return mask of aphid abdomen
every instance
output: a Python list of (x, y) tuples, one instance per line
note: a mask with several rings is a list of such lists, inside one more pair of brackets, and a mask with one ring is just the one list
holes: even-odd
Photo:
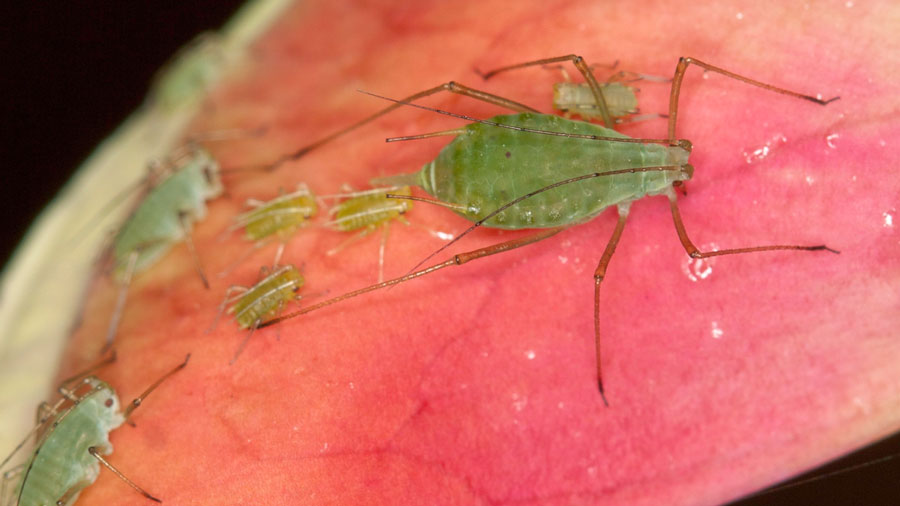
[(269, 202), (247, 213), (238, 220), (246, 223), (245, 234), (248, 240), (256, 241), (264, 239), (276, 233), (283, 236), (288, 237), (307, 224), (307, 220), (316, 214), (318, 209), (315, 199), (309, 192), (287, 195)]
[(182, 220), (191, 223), (206, 216), (205, 201), (220, 195), (223, 189), (218, 176), (218, 164), (206, 153), (200, 150), (186, 166), (175, 169), (173, 173), (152, 189), (124, 224), (114, 239), (114, 251), (117, 274), (121, 277), (133, 252), (138, 252), (134, 272), (139, 272), (149, 267), (174, 244), (184, 238), (185, 230)]
[(81, 490), (95, 481), (100, 471), (100, 462), (88, 452), (88, 447), (95, 447), (103, 455), (113, 453), (107, 434), (125, 421), (119, 410), (119, 401), (113, 389), (107, 384), (93, 377), (90, 382), (93, 389), (69, 409), (60, 414), (38, 444), (24, 474), (18, 506), (53, 505), (73, 487), (77, 489), (69, 503), (74, 503)]
[[(634, 168), (687, 164), (688, 152), (680, 147), (581, 139), (522, 132), (475, 123), (466, 126), (465, 131), (444, 148), (435, 160), (425, 165), (419, 175), (419, 183), (426, 192), (443, 201), (466, 206), (470, 211), (459, 214), (475, 222), (513, 199), (562, 180), (594, 172)], [(487, 221), (486, 226), (509, 229), (558, 227), (586, 221), (610, 206), (664, 191), (675, 181), (686, 179), (686, 174), (678, 171), (658, 171), (596, 178), (567, 185), (544, 192), (517, 204)], [(538, 130), (621, 138), (626, 136), (594, 124), (541, 114), (524, 113), (493, 117), (490, 121)]]
[(387, 193), (410, 196), (411, 192), (410, 187), (405, 186), (391, 190), (381, 190), (358, 196), (345, 200), (334, 207), (331, 212), (333, 217), (332, 226), (339, 231), (354, 231), (369, 227), (375, 227), (408, 212), (413, 203), (409, 200), (385, 198)]
[(235, 314), (235, 318), (241, 328), (251, 328), (275, 314), (283, 304), (293, 300), (297, 297), (297, 292), (304, 282), (304, 278), (295, 267), (288, 265), (280, 268), (246, 291), (228, 312)]
[[(586, 119), (601, 119), (602, 115), (588, 84), (582, 83), (563, 82), (554, 84), (553, 107), (557, 110), (574, 114)], [(614, 118), (620, 118), (637, 112), (638, 104), (633, 88), (619, 82), (600, 83), (604, 99), (610, 116)]]

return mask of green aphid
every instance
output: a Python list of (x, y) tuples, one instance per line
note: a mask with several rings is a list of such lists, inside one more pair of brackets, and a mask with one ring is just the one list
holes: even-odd
[(182, 47), (159, 69), (154, 77), (147, 99), (148, 104), (164, 111), (170, 111), (179, 107), (197, 102), (220, 77), (227, 62), (225, 45), (222, 37), (213, 32), (204, 32)]
[(305, 281), (301, 273), (292, 265), (286, 265), (269, 272), (268, 266), (261, 269), (264, 278), (251, 287), (247, 287), (236, 285), (229, 287), (221, 304), (215, 321), (210, 329), (215, 328), (222, 313), (228, 304), (232, 304), (227, 310), (228, 314), (233, 315), (239, 327), (250, 331), (242, 342), (232, 358), (231, 363), (235, 362), (256, 329), (269, 320), (278, 316), (286, 304), (292, 301), (300, 299), (299, 291)]
[(379, 250), (379, 269), (378, 282), (382, 281), (385, 251), (391, 221), (396, 220), (409, 225), (404, 216), (412, 207), (412, 201), (396, 198), (387, 198), (388, 193), (399, 197), (412, 195), (409, 185), (400, 187), (380, 188), (347, 194), (347, 198), (328, 210), (331, 220), (325, 225), (335, 230), (345, 232), (358, 232), (325, 254), (333, 255), (344, 249), (347, 245), (360, 239), (379, 229), (383, 230), (382, 238)]
[[(272, 324), (372, 291), (414, 279), (447, 267), (460, 265), (479, 258), (512, 250), (549, 237), (568, 227), (588, 221), (610, 207), (617, 208), (618, 222), (594, 272), (594, 326), (597, 384), (602, 401), (606, 404), (601, 367), (599, 289), (626, 222), (631, 203), (648, 196), (663, 195), (668, 198), (677, 234), (686, 252), (693, 258), (776, 250), (836, 251), (825, 246), (777, 245), (701, 251), (688, 238), (678, 209), (675, 188), (692, 177), (694, 168), (687, 162), (693, 145), (689, 140), (677, 138), (675, 132), (681, 83), (685, 72), (690, 64), (767, 90), (824, 105), (836, 99), (824, 100), (756, 81), (691, 58), (680, 58), (671, 87), (667, 137), (662, 139), (633, 139), (605, 127), (548, 115), (526, 112), (483, 120), (391, 99), (395, 104), (421, 108), (475, 122), (455, 130), (391, 139), (387, 141), (407, 140), (447, 135), (456, 136), (433, 161), (426, 163), (420, 172), (373, 180), (373, 184), (417, 185), (436, 199), (411, 198), (445, 205), (475, 224), (435, 253), (440, 252), (480, 225), (505, 229), (544, 229), (536, 233), (454, 256), (446, 261), (401, 277), (347, 293), (271, 320)], [(569, 55), (509, 66), (483, 74), (486, 78), (507, 70), (571, 60), (583, 72), (597, 103), (604, 104), (600, 87), (581, 57)], [(612, 125), (608, 109), (603, 105), (605, 125)], [(498, 103), (496, 95), (488, 99), (472, 95), (494, 104)]]
[(190, 146), (187, 152), (152, 168), (151, 177), (158, 182), (150, 186), (143, 198), (114, 236), (111, 248), (114, 276), (121, 287), (108, 329), (103, 351), (108, 350), (112, 346), (127, 297), (128, 288), (134, 275), (147, 269), (155, 263), (176, 244), (184, 240), (194, 259), (197, 272), (205, 288), (209, 286), (200, 264), (190, 235), (193, 224), (207, 216), (206, 201), (218, 197), (223, 190), (219, 165), (209, 152), (198, 146)]
[[(82, 490), (96, 481), (102, 464), (146, 498), (158, 502), (162, 502), (144, 490), (126, 477), (103, 457), (114, 451), (107, 435), (127, 421), (134, 410), (139, 407), (150, 393), (168, 378), (185, 367), (189, 359), (189, 354), (183, 362), (157, 380), (123, 410), (115, 390), (107, 383), (93, 375), (81, 374), (63, 383), (58, 390), (63, 397), (52, 406), (43, 404), (43, 411), (39, 411), (40, 422), (0, 465), (1, 469), (34, 433), (38, 435), (37, 442), (28, 461), (11, 472), (4, 473), (4, 490), (0, 497), (1, 504), (20, 506), (67, 505), (74, 504)], [(92, 370), (114, 360), (114, 355)]]
[(309, 220), (319, 213), (315, 195), (302, 182), (293, 193), (286, 194), (282, 191), (279, 196), (269, 201), (251, 199), (246, 202), (251, 209), (237, 217), (228, 232), (243, 228), (245, 239), (254, 243), (252, 248), (243, 254), (219, 275), (220, 277), (229, 273), (252, 253), (264, 246), (274, 239), (278, 239), (280, 243), (272, 265), (277, 266), (280, 262), (285, 246), (298, 230), (309, 225)]

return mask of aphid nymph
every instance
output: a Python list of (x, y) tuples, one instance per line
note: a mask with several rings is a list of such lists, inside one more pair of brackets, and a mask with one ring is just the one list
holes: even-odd
[(195, 260), (195, 267), (204, 285), (208, 288), (208, 283), (201, 267), (190, 235), (193, 223), (204, 218), (207, 213), (205, 202), (218, 196), (223, 192), (218, 163), (209, 152), (198, 146), (189, 146), (187, 153), (181, 153), (169, 160), (156, 166), (152, 175), (158, 182), (150, 188), (143, 199), (123, 224), (114, 237), (111, 250), (115, 278), (120, 285), (120, 291), (108, 329), (104, 350), (111, 348), (126, 301), (128, 288), (134, 275), (147, 269), (165, 254), (174, 245), (184, 239)]
[(228, 314), (233, 315), (240, 328), (250, 330), (236, 351), (230, 363), (234, 363), (257, 328), (269, 320), (276, 317), (287, 303), (299, 299), (299, 291), (305, 280), (301, 273), (292, 265), (285, 265), (270, 272), (268, 267), (262, 267), (261, 272), (262, 279), (254, 285), (250, 287), (235, 285), (228, 288), (221, 304), (215, 320), (210, 330), (214, 329), (228, 304), (232, 304), (227, 310)]
[(388, 193), (398, 196), (411, 196), (411, 190), (409, 186), (379, 188), (347, 194), (347, 198), (331, 208), (329, 212), (331, 219), (326, 226), (342, 232), (358, 232), (325, 254), (332, 255), (336, 254), (350, 244), (366, 236), (380, 228), (383, 232), (379, 250), (379, 259), (378, 282), (383, 281), (383, 273), (385, 250), (391, 221), (396, 220), (409, 225), (404, 215), (412, 208), (412, 201), (403, 199), (387, 198)]
[[(45, 409), (40, 422), (0, 465), (1, 469), (34, 433), (39, 436), (28, 462), (4, 476), (4, 490), (8, 483), (16, 483), (9, 498), (15, 506), (66, 505), (74, 503), (83, 489), (92, 484), (99, 474), (101, 464), (145, 497), (156, 502), (160, 501), (130, 480), (103, 457), (112, 453), (113, 449), (108, 437), (109, 433), (124, 424), (151, 392), (171, 376), (185, 367), (190, 357), (157, 380), (123, 410), (115, 390), (104, 381), (87, 373), (112, 361), (116, 358), (113, 352), (113, 356), (90, 370), (64, 382), (59, 389), (62, 398), (52, 406)], [(8, 498), (0, 494), (0, 501)]]
[(306, 184), (300, 183), (294, 192), (286, 194), (282, 191), (278, 197), (268, 201), (262, 201), (254, 199), (247, 200), (247, 204), (250, 210), (238, 216), (233, 226), (228, 229), (229, 232), (243, 227), (245, 239), (254, 243), (252, 248), (241, 256), (220, 274), (220, 277), (230, 272), (241, 262), (254, 251), (263, 247), (271, 240), (277, 238), (280, 242), (272, 265), (277, 266), (280, 262), (286, 244), (297, 231), (309, 224), (309, 220), (317, 214), (318, 208), (315, 197)]

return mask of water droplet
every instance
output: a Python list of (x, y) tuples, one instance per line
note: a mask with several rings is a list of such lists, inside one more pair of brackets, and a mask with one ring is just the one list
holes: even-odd
[(724, 331), (720, 328), (719, 327), (717, 322), (712, 320), (711, 325), (712, 329), (711, 333), (713, 338), (715, 339), (719, 339), (724, 335)]
[[(696, 282), (707, 278), (712, 274), (715, 258), (700, 258), (696, 259), (685, 255), (685, 259), (682, 263), (682, 270), (690, 280)], [(705, 247), (701, 247), (701, 251), (718, 251), (718, 246), (711, 244)]]
[(532, 360), (536, 357), (536, 353), (532, 350), (529, 350), (525, 352), (525, 356), (530, 360)]
[(558, 256), (559, 261), (560, 259), (561, 264), (566, 264), (568, 260), (568, 258), (564, 256)]
[(879, 141), (879, 145), (882, 147), (885, 147), (886, 145), (886, 141), (882, 139)]
[(524, 397), (520, 397), (518, 394), (514, 393), (512, 395), (513, 403), (512, 401), (513, 408), (517, 411), (521, 411), (525, 408), (527, 404), (527, 399)]
[(441, 231), (434, 230), (430, 231), (431, 235), (439, 239), (447, 241), (454, 239), (455, 235), (451, 233)]
[(883, 215), (883, 226), (886, 228), (892, 228), (893, 224), (893, 218), (891, 214), (887, 212), (884, 212)]
[(836, 133), (835, 133), (828, 135), (826, 138), (826, 142), (829, 148), (835, 149), (836, 145), (834, 141), (840, 137), (840, 135)]
[(852, 8), (854, 6), (854, 2), (848, 0), (845, 4), (846, 7), (848, 8)]
[(805, 178), (806, 183), (811, 186), (815, 181), (815, 179), (813, 176), (809, 175), (808, 175)]
[(747, 163), (750, 164), (764, 160), (767, 156), (771, 154), (777, 146), (786, 142), (787, 138), (781, 134), (776, 134), (764, 143), (766, 144), (755, 149), (747, 149), (741, 152)]
[(744, 14), (742, 12), (738, 12), (736, 15), (736, 19), (738, 20), (742, 20), (744, 18)]

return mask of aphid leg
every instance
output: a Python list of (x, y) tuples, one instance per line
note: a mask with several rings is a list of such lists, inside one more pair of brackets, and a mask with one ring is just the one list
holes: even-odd
[(381, 283), (384, 279), (384, 264), (385, 252), (386, 244), (388, 239), (390, 226), (390, 221), (386, 221), (382, 226), (382, 235), (379, 247), (378, 276), (377, 282)]
[(274, 271), (278, 266), (285, 250), (288, 238), (283, 238), (279, 243), (278, 247), (276, 250), (276, 254), (273, 261), (272, 268)]
[(183, 362), (168, 372), (158, 379), (152, 384), (142, 393), (132, 401), (128, 407), (124, 410), (123, 415), (126, 420), (130, 417), (131, 413), (140, 406), (146, 397), (171, 376), (178, 372), (186, 366), (191, 356), (189, 352)]
[[(222, 271), (217, 274), (217, 277), (222, 278), (229, 274), (255, 252), (267, 245), (272, 240), (269, 238), (255, 242), (251, 247), (246, 249), (237, 259), (230, 264)], [(280, 257), (281, 251), (283, 251), (284, 244), (282, 243), (280, 250), (276, 255), (276, 266)]]
[(815, 245), (811, 246), (797, 245), (771, 245), (728, 249), (704, 252), (699, 250), (688, 237), (678, 208), (676, 193), (671, 189), (665, 194), (669, 197), (671, 211), (678, 236), (681, 243), (689, 256), (696, 259), (727, 255), (748, 253), (765, 251), (782, 250), (823, 251), (828, 251), (832, 253), (839, 254), (840, 252), (825, 245)]
[[(88, 452), (100, 462), (105, 467), (111, 471), (124, 482), (148, 499), (160, 503), (163, 501), (151, 495), (128, 478), (120, 471), (110, 464), (99, 452), (96, 447), (92, 446), (88, 448)], [(84, 487), (77, 488), (73, 487), (70, 491), (65, 494), (58, 502), (60, 504), (66, 504), (72, 491), (77, 491)]]
[(25, 470), (27, 464), (23, 463), (11, 468), (3, 473), (2, 478), (2, 484), (0, 484), (0, 505), (11, 506), (15, 504), (15, 491), (20, 481), (20, 477)]
[[(205, 332), (207, 334), (216, 328), (219, 321), (226, 308), (226, 305), (240, 298), (242, 294), (246, 293), (250, 289), (246, 287), (238, 285), (233, 285), (228, 288), (222, 301), (218, 308), (217, 314), (212, 324)], [(236, 292), (239, 294), (235, 296), (231, 295)]]
[(826, 105), (840, 98), (836, 97), (826, 100), (775, 86), (740, 75), (706, 63), (691, 57), (681, 57), (676, 68), (670, 94), (668, 136), (671, 142), (675, 140), (675, 127), (677, 119), (678, 101), (683, 77), (689, 65), (694, 64), (708, 71), (712, 71), (739, 81), (777, 93), (810, 101), (822, 105)]
[(604, 125), (608, 128), (613, 128), (614, 124), (599, 84), (591, 69), (584, 61), (583, 57), (573, 54), (569, 55), (540, 59), (498, 68), (487, 72), (482, 73), (476, 69), (476, 73), (480, 74), (483, 79), (487, 80), (501, 72), (533, 66), (543, 65), (560, 62), (571, 61), (578, 71), (583, 75), (591, 90), (600, 112)]
[(210, 285), (204, 272), (198, 255), (195, 248), (191, 232), (190, 219), (187, 212), (179, 211), (179, 220), (182, 226), (187, 247), (193, 259), (195, 269), (201, 280), (205, 288), (209, 289)]
[(365, 237), (373, 231), (376, 227), (366, 227), (361, 230), (357, 233), (347, 238), (333, 248), (327, 251), (326, 254), (328, 256), (334, 256), (347, 247)]
[[(486, 92), (468, 87), (454, 81), (450, 81), (429, 89), (416, 93), (405, 98), (400, 102), (410, 102), (444, 91), (459, 94), (519, 112), (540, 112), (535, 109), (523, 104)], [(389, 106), (347, 127), (314, 142), (306, 145), (291, 153), (283, 156), (264, 168), (272, 171), (284, 163), (298, 159), (317, 148), (330, 142), (398, 108), (403, 104), (397, 103)]]
[(605, 276), (606, 270), (622, 234), (629, 211), (630, 207), (630, 203), (622, 204), (617, 207), (619, 216), (617, 224), (600, 260), (594, 273), (594, 324), (597, 379), (599, 391), (604, 404), (607, 408), (609, 406), (605, 393), (603, 384), (600, 333), (600, 286)]
[(117, 298), (116, 304), (108, 327), (105, 344), (101, 349), (101, 355), (111, 349), (124, 308), (127, 298), (129, 288), (139, 255), (139, 251), (132, 251), (128, 257), (128, 261), (124, 276), (120, 283), (120, 289)]
[(250, 328), (245, 338), (243, 339), (229, 363), (229, 365), (233, 365), (236, 361), (243, 351), (246, 345), (256, 330), (260, 327), (261, 322), (258, 318)]

